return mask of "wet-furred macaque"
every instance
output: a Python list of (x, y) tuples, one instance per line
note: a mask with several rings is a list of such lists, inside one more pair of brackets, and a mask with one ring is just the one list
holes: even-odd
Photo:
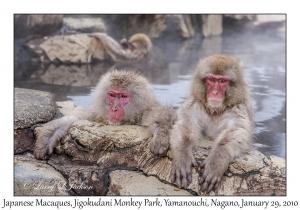
[(177, 111), (177, 115), (178, 119), (171, 132), (170, 145), (173, 161), (173, 168), (171, 176), (171, 181), (176, 182), (179, 188), (187, 188), (187, 185), (192, 181), (191, 166), (198, 166), (197, 162), (194, 158), (192, 152), (193, 146), (206, 135), (215, 140), (207, 158), (199, 165), (204, 169), (202, 175), (198, 181), (201, 186), (200, 190), (207, 193), (218, 188), (220, 181), (230, 162), (236, 157), (251, 148), (254, 126), (252, 114), (251, 98), (249, 88), (244, 79), (243, 73), (243, 69), (239, 60), (233, 57), (219, 54), (214, 54), (205, 58), (198, 63), (193, 76), (190, 93), (186, 100)]
[(38, 133), (34, 151), (34, 156), (38, 159), (47, 159), (53, 152), (55, 146), (59, 141), (67, 132), (70, 126), (76, 121), (86, 119), (92, 121), (102, 121), (108, 124), (113, 125), (130, 124), (147, 126), (154, 136), (151, 143), (151, 150), (154, 154), (161, 155), (165, 155), (169, 147), (169, 133), (173, 124), (176, 121), (175, 112), (171, 106), (164, 106), (158, 103), (153, 93), (150, 85), (146, 78), (132, 71), (115, 70), (107, 73), (101, 77), (99, 82), (95, 89), (92, 105), (91, 109), (76, 107), (71, 116), (66, 116), (49, 122), (43, 125), (40, 132)]
[(120, 41), (120, 43), (116, 42), (113, 38), (104, 33), (93, 33), (88, 35), (91, 37), (94, 37), (101, 41), (102, 44), (106, 51), (111, 57), (114, 61), (119, 62), (127, 63), (128, 62), (132, 63), (133, 62), (147, 62), (152, 48), (152, 43), (149, 37), (146, 35), (142, 33), (134, 34), (128, 41), (125, 38)]

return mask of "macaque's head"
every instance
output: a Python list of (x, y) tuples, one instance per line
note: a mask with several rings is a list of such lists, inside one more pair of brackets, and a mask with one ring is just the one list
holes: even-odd
[(127, 41), (125, 38), (120, 41), (120, 43), (123, 49), (132, 51), (133, 53), (138, 54), (142, 54), (146, 55), (147, 54), (151, 51), (152, 47), (152, 45), (151, 41), (147, 35), (140, 33), (136, 34), (135, 34)]
[(238, 59), (234, 58), (234, 57), (217, 54), (212, 55), (207, 57), (200, 61), (196, 69), (193, 80), (192, 87), (192, 94), (194, 98), (198, 101), (202, 102), (205, 106), (210, 112), (222, 113), (226, 108), (240, 103), (244, 100), (244, 95), (248, 89), (244, 88), (247, 86), (244, 80), (243, 75), (243, 69)]
[(102, 76), (95, 90), (94, 98), (93, 103), (93, 110), (100, 116), (98, 117), (110, 124), (116, 125), (126, 123), (130, 124), (135, 122), (140, 117), (142, 112), (150, 106), (152, 101), (155, 101), (155, 98), (152, 92), (149, 82), (142, 76), (130, 71), (121, 71), (115, 70), (110, 72), (109, 72)]

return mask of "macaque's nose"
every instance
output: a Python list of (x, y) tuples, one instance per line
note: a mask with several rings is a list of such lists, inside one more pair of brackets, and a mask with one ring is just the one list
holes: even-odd
[(213, 86), (212, 94), (213, 93), (214, 94), (218, 94), (218, 89), (219, 89), (218, 87), (218, 83), (216, 82)]
[(113, 104), (112, 109), (114, 112), (117, 111), (118, 111), (120, 104), (120, 102), (118, 97), (116, 97)]

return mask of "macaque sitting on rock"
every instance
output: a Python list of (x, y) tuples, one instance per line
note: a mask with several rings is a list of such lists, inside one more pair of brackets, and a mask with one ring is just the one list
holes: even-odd
[(150, 85), (146, 78), (132, 71), (122, 71), (114, 70), (103, 75), (95, 89), (93, 100), (92, 108), (88, 109), (77, 107), (72, 116), (65, 116), (59, 119), (54, 120), (44, 124), (37, 136), (34, 152), (34, 156), (38, 159), (47, 159), (53, 152), (55, 146), (59, 141), (67, 132), (70, 126), (76, 121), (86, 119), (92, 121), (102, 121), (108, 124), (113, 125), (130, 124), (147, 126), (153, 135), (150, 149), (154, 154), (161, 155), (165, 155), (169, 147), (169, 133), (173, 124), (176, 119), (175, 112), (171, 106), (162, 106), (156, 99), (153, 93)]
[(208, 136), (215, 140), (208, 156), (200, 165), (204, 169), (199, 182), (201, 186), (201, 191), (209, 192), (217, 189), (224, 173), (227, 169), (230, 162), (236, 157), (251, 148), (254, 127), (250, 93), (248, 86), (245, 81), (243, 73), (243, 69), (239, 60), (233, 57), (219, 54), (214, 54), (201, 60), (195, 70), (192, 80), (191, 88), (189, 96), (177, 111), (177, 115), (178, 119), (171, 132), (170, 144), (173, 161), (173, 168), (171, 178), (172, 182), (176, 182), (179, 188), (183, 187), (187, 188), (188, 182), (192, 182), (191, 166), (199, 166), (192, 155), (192, 149), (196, 142), (200, 140), (205, 136)]
[(101, 42), (103, 46), (106, 51), (115, 62), (127, 63), (142, 62), (147, 62), (149, 58), (150, 53), (152, 49), (152, 44), (150, 38), (146, 35), (141, 33), (135, 34), (127, 41), (125, 38), (120, 41), (120, 43), (116, 42), (113, 38), (104, 33), (93, 33), (88, 35), (91, 37), (94, 37), (101, 41)]

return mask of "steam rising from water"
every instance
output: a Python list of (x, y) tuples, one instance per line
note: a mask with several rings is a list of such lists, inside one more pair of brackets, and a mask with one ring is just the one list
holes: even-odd
[[(246, 79), (253, 93), (253, 105), (255, 110), (256, 136), (257, 137), (255, 146), (266, 155), (276, 155), (285, 158), (286, 127), (286, 97), (285, 40), (285, 33), (266, 32), (262, 33), (226, 33), (222, 36), (218, 36), (205, 39), (199, 36), (193, 39), (182, 41), (174, 41), (168, 40), (154, 41), (154, 45), (158, 47), (163, 55), (165, 55), (166, 67), (159, 69), (150, 69), (141, 73), (147, 76), (153, 85), (153, 89), (156, 96), (159, 101), (164, 104), (171, 104), (176, 108), (182, 103), (189, 91), (190, 85), (191, 74), (198, 61), (198, 59), (213, 53), (219, 53), (232, 55), (238, 57), (245, 65), (245, 73)], [(76, 87), (71, 84), (62, 85), (49, 82), (55, 80), (50, 78), (45, 81), (42, 76), (52, 74), (46, 74), (48, 69), (40, 68), (33, 69), (30, 65), (23, 64), (15, 68), (15, 87), (21, 87), (49, 91), (53, 93), (56, 101), (60, 101), (67, 100), (72, 101), (78, 106), (91, 107), (91, 96), (94, 90), (95, 76), (97, 72), (104, 73), (109, 68), (100, 67), (95, 64), (90, 65), (87, 70), (87, 65), (77, 66), (75, 72), (67, 75), (76, 77), (76, 71), (82, 75), (82, 72), (88, 72), (85, 78), (86, 83), (91, 76), (91, 86), (86, 86), (78, 87), (78, 79)], [(69, 77), (67, 81), (72, 81)]]

